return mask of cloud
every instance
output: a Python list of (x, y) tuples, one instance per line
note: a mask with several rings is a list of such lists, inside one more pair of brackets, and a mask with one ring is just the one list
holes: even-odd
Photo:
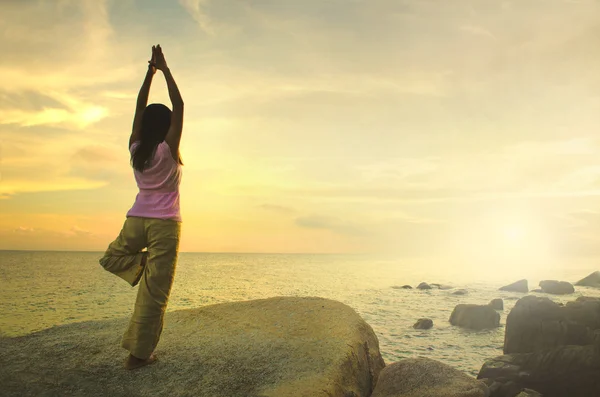
[(459, 28), (461, 31), (469, 33), (473, 35), (486, 37), (490, 38), (494, 40), (498, 40), (497, 39), (491, 32), (484, 28), (480, 26), (470, 25), (464, 25)]
[(59, 177), (55, 179), (42, 181), (43, 180), (35, 181), (20, 180), (12, 181), (3, 181), (0, 185), (0, 197), (9, 198), (17, 194), (24, 193), (63, 191), (97, 189), (107, 185), (109, 182), (101, 181), (92, 181), (80, 178)]
[(206, 11), (206, 7), (210, 4), (210, 0), (179, 0), (180, 5), (187, 11), (198, 24), (201, 29), (206, 33), (214, 36), (215, 32), (212, 21)]
[(34, 228), (21, 226), (15, 229), (14, 230), (15, 233), (24, 234), (28, 234), (33, 233), (36, 231), (33, 229)]
[(303, 228), (329, 230), (335, 233), (353, 236), (363, 236), (370, 233), (364, 227), (352, 222), (342, 220), (336, 217), (317, 215), (311, 215), (299, 217), (294, 221), (296, 225)]
[(279, 213), (284, 214), (289, 214), (294, 213), (297, 211), (292, 208), (284, 206), (272, 204), (263, 204), (258, 206), (260, 208), (267, 211)]

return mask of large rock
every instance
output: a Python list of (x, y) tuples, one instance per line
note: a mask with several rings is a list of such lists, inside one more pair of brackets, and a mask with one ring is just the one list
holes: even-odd
[(600, 271), (597, 271), (592, 273), (586, 277), (582, 279), (575, 284), (577, 286), (585, 286), (597, 288), (600, 288)]
[(385, 367), (381, 373), (372, 397), (424, 397), (428, 396), (443, 397), (489, 397), (489, 390), (485, 384), (445, 364), (426, 358), (411, 358), (394, 363)]
[(488, 305), (462, 304), (459, 304), (454, 309), (449, 320), (452, 325), (478, 330), (499, 327), (500, 317), (499, 313), (494, 310), (493, 308)]
[(164, 331), (156, 352), (159, 359), (155, 364), (132, 372), (124, 370), (122, 364), (127, 352), (118, 345), (128, 319), (78, 323), (56, 327), (22, 337), (0, 339), (0, 380), (2, 396), (176, 396), (233, 397), (263, 396), (267, 397), (360, 396), (368, 397), (372, 392), (384, 363), (379, 351), (378, 341), (372, 329), (353, 309), (339, 302), (318, 298), (279, 298), (229, 303), (166, 313)]
[[(539, 352), (505, 355), (486, 361), (479, 373), (478, 378), (485, 378), (495, 380), (507, 386), (505, 390), (521, 390), (525, 388), (531, 389), (540, 393), (545, 397), (585, 397), (600, 396), (600, 358), (594, 351), (594, 347), (590, 346), (563, 346)], [(517, 393), (499, 393), (493, 392), (493, 396), (513, 396)]]
[(575, 291), (573, 285), (570, 283), (565, 281), (549, 280), (545, 280), (538, 283), (544, 293), (560, 295), (569, 294), (573, 293)]
[(526, 279), (523, 279), (502, 287), (499, 290), (503, 291), (520, 292), (526, 293), (529, 292), (528, 287), (528, 283)]
[(590, 300), (570, 302), (565, 306), (560, 306), (546, 297), (526, 296), (518, 301), (507, 317), (504, 347), (504, 353), (523, 353), (540, 351), (563, 345), (587, 345), (593, 343), (595, 330), (600, 329), (600, 300)]
[(431, 319), (425, 318), (420, 318), (413, 326), (413, 328), (418, 329), (429, 329), (433, 327), (433, 322)]
[(428, 284), (425, 282), (421, 282), (417, 287), (417, 289), (424, 290), (428, 290), (433, 288)]

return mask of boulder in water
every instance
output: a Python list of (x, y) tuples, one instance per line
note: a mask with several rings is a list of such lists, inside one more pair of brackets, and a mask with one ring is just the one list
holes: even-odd
[(465, 289), (459, 289), (457, 290), (452, 292), (453, 295), (464, 295), (468, 294), (468, 291)]
[(260, 396), (370, 396), (384, 365), (377, 338), (371, 327), (349, 306), (332, 300), (317, 298), (280, 297), (252, 301), (227, 303), (165, 313), (165, 329), (156, 352), (158, 361), (134, 374), (123, 369), (123, 362), (127, 354), (118, 344), (129, 318), (63, 325), (22, 337), (0, 339), (0, 377), (3, 396), (66, 395), (89, 396), (177, 396), (190, 395), (204, 397)]
[(523, 279), (502, 287), (498, 290), (504, 291), (517, 292), (521, 292), (525, 293), (529, 292), (528, 287), (528, 283), (526, 279)]
[(409, 285), (404, 285), (402, 286), (394, 286), (391, 288), (396, 289), (413, 289), (413, 287)]
[(418, 329), (429, 329), (433, 327), (433, 322), (431, 319), (425, 318), (420, 318), (413, 326), (413, 328)]
[(428, 284), (425, 282), (421, 282), (417, 287), (417, 289), (424, 290), (429, 290), (433, 288)]
[(487, 305), (464, 304), (460, 304), (455, 307), (452, 313), (449, 320), (451, 324), (462, 327), (476, 330), (494, 328), (499, 327), (500, 317), (499, 313), (489, 306)]
[(587, 345), (593, 343), (595, 331), (600, 329), (600, 300), (577, 301), (571, 302), (564, 306), (560, 306), (546, 297), (526, 296), (518, 301), (507, 317), (504, 347), (504, 354), (536, 352), (554, 348), (563, 345)]
[(495, 310), (503, 310), (504, 308), (503, 301), (501, 298), (496, 298), (489, 302), (491, 303), (487, 304)]
[(568, 282), (564, 281), (550, 280), (544, 280), (539, 283), (539, 285), (544, 293), (559, 295), (570, 294), (575, 292), (574, 288), (572, 284)]
[(597, 271), (592, 273), (586, 277), (578, 281), (575, 285), (578, 286), (585, 286), (589, 287), (600, 288), (600, 271)]
[(489, 397), (489, 391), (484, 382), (475, 379), (460, 371), (440, 362), (426, 358), (410, 358), (388, 365), (382, 370), (374, 391), (371, 397), (422, 397), (426, 396), (447, 397)]
[[(478, 378), (484, 378), (491, 379), (501, 384), (501, 388), (494, 385), (493, 396), (518, 396), (519, 390), (532, 389), (526, 396), (537, 396), (541, 395), (545, 397), (583, 397), (600, 396), (600, 359), (596, 356), (592, 346), (561, 346), (553, 349), (540, 351), (533, 353), (511, 354), (494, 358), (486, 361), (479, 373)], [(538, 391), (536, 395), (532, 390)]]

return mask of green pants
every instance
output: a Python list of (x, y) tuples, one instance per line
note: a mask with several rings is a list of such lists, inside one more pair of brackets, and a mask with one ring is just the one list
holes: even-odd
[[(103, 257), (99, 261), (102, 267), (125, 280), (132, 286), (139, 285), (134, 311), (128, 327), (122, 339), (122, 347), (126, 349), (134, 356), (141, 359), (149, 358), (158, 343), (163, 326), (163, 319), (174, 277), (177, 259), (180, 234), (180, 221), (135, 217), (127, 217), (119, 236), (109, 246)], [(142, 258), (146, 256), (146, 265), (142, 266)], [(143, 248), (147, 248), (147, 252), (142, 252)]]

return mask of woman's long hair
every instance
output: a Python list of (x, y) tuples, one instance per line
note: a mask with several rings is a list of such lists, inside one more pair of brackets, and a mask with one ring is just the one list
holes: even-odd
[[(141, 172), (148, 167), (150, 161), (153, 157), (159, 143), (164, 141), (170, 126), (171, 118), (171, 110), (166, 106), (162, 104), (150, 104), (144, 110), (142, 121), (140, 137), (140, 142), (134, 151), (131, 157), (131, 163), (134, 168)], [(182, 165), (181, 157), (177, 160)]]

